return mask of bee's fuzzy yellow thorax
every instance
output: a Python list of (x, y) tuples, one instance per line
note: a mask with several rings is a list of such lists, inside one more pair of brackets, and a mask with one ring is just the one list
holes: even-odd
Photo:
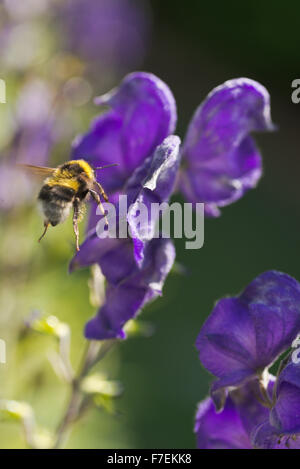
[(94, 179), (94, 171), (91, 167), (86, 161), (82, 160), (72, 160), (68, 162), (68, 167), (63, 167), (65, 168), (58, 167), (53, 174), (44, 182), (49, 186), (59, 185), (73, 189), (76, 193), (80, 187), (80, 183), (78, 180), (78, 175), (74, 175), (74, 172), (70, 171), (70, 166), (73, 164), (81, 167), (88, 178)]
[(66, 171), (57, 171), (57, 173), (55, 172), (52, 176), (47, 179), (46, 178), (45, 184), (46, 184), (51, 187), (52, 186), (59, 185), (73, 189), (74, 189), (75, 193), (79, 188), (79, 183), (75, 177), (70, 175), (66, 174), (65, 175)]
[(82, 160), (71, 160), (70, 163), (79, 164), (89, 178), (92, 179), (94, 178), (94, 171), (90, 165), (84, 160), (80, 159)]

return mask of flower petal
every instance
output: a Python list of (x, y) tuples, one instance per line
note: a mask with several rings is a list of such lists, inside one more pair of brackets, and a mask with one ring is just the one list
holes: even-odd
[(85, 134), (77, 137), (74, 141), (72, 145), (71, 159), (84, 159), (90, 163), (93, 167), (103, 166), (107, 164), (115, 163), (119, 166), (105, 169), (105, 174), (100, 170), (96, 171), (97, 180), (101, 181), (101, 177), (105, 178), (104, 186), (106, 191), (110, 193), (115, 191), (123, 186), (124, 181), (127, 176), (127, 171), (124, 166), (123, 151), (120, 140), (120, 135), (123, 123), (121, 117), (113, 111), (109, 111), (93, 120), (89, 131)]
[[(175, 183), (180, 162), (180, 156), (179, 151), (180, 139), (176, 136), (169, 136), (156, 150), (152, 158), (148, 158), (141, 167), (137, 169), (128, 182), (127, 187), (127, 191), (130, 205), (127, 217), (133, 240), (135, 256), (137, 263), (141, 263), (144, 258), (144, 254), (146, 243), (153, 237), (159, 213), (152, 214), (152, 203), (160, 204), (168, 201), (172, 193)], [(147, 212), (142, 223), (137, 223), (137, 213), (141, 213), (141, 205), (147, 208)]]
[(289, 435), (280, 435), (276, 429), (267, 421), (257, 426), (253, 432), (251, 436), (251, 440), (254, 448), (261, 449), (300, 449), (300, 436), (292, 437)]
[(284, 351), (290, 346), (293, 340), (297, 335), (300, 329), (300, 285), (298, 281), (286, 274), (275, 271), (269, 271), (260, 275), (252, 282), (248, 286), (240, 297), (242, 303), (247, 304), (255, 330), (256, 342), (256, 366), (261, 368), (270, 364)]
[(217, 393), (216, 400), (220, 398), (219, 392), (224, 387), (240, 385), (269, 366), (282, 352), (288, 348), (300, 329), (300, 284), (290, 276), (276, 271), (269, 271), (258, 276), (244, 291), (240, 296), (220, 300), (203, 326), (197, 339), (196, 345), (199, 351), (200, 360), (209, 371), (220, 379), (213, 384), (212, 392)]
[(300, 365), (291, 362), (284, 368), (279, 377), (276, 391), (277, 397), (276, 404), (272, 410), (270, 416), (270, 423), (276, 428), (279, 433), (289, 433), (291, 434), (300, 433)]
[(204, 324), (196, 341), (196, 347), (198, 348), (200, 360), (209, 371), (220, 378), (222, 382), (222, 386), (236, 385), (240, 384), (253, 373), (252, 364), (255, 351), (255, 338), (253, 325), (247, 309), (237, 298), (221, 299), (217, 304), (209, 317)]
[[(97, 118), (93, 123), (88, 133), (76, 139), (73, 145), (72, 159), (84, 158), (96, 167), (109, 163), (119, 163), (118, 172), (112, 169), (107, 169), (105, 175), (107, 179), (106, 187), (108, 191), (120, 189), (132, 171), (142, 163), (168, 135), (174, 131), (177, 117), (174, 97), (166, 84), (154, 75), (142, 72), (136, 72), (125, 77), (120, 86), (103, 96), (96, 99), (96, 103), (110, 106), (111, 110)], [(115, 174), (116, 180), (112, 181)]]
[(186, 197), (192, 202), (201, 202), (214, 203), (221, 206), (231, 203), (241, 197), (246, 191), (255, 186), (261, 175), (261, 160), (259, 152), (249, 134), (254, 131), (274, 130), (270, 115), (270, 99), (267, 90), (258, 82), (244, 78), (240, 78), (227, 81), (222, 85), (214, 89), (196, 111), (190, 123), (183, 147), (182, 153), (187, 165), (186, 173), (183, 172), (180, 186)]
[(261, 158), (260, 154), (251, 137), (246, 137), (228, 158), (222, 155), (215, 159), (213, 164), (208, 164), (204, 163), (201, 167), (188, 166), (186, 170), (181, 173), (180, 187), (182, 192), (189, 201), (193, 203), (200, 202), (205, 202), (206, 214), (210, 216), (219, 216), (220, 212), (213, 207), (221, 207), (232, 203), (240, 198), (250, 189), (255, 187), (262, 174)]
[[(197, 415), (195, 430), (197, 434), (198, 444), (198, 448), (251, 448), (250, 436), (257, 426), (268, 419), (269, 414), (269, 410), (257, 401), (256, 396), (259, 392), (259, 384), (258, 379), (253, 379), (245, 385), (230, 392), (226, 391), (226, 404), (221, 412), (216, 412), (212, 399), (207, 399), (200, 404)], [(268, 388), (268, 395), (272, 396), (275, 377), (269, 375)]]
[(222, 412), (218, 413), (216, 411), (212, 400), (208, 398), (201, 402), (198, 407), (195, 426), (194, 430), (197, 436), (197, 448), (202, 449), (250, 449), (251, 445), (249, 437), (244, 427), (239, 414), (231, 398), (229, 397)]
[[(231, 391), (230, 395), (235, 405), (239, 412), (244, 427), (249, 435), (254, 431), (255, 427), (268, 419), (269, 415), (269, 409), (262, 405), (257, 399), (260, 394), (260, 387), (259, 380), (256, 378), (251, 380), (243, 387)], [(273, 391), (276, 379), (273, 375), (268, 374), (268, 381), (265, 383), (269, 399), (271, 400), (273, 395)]]
[(126, 277), (116, 285), (110, 284), (107, 289), (106, 299), (105, 303), (98, 312), (97, 316), (88, 322), (85, 330), (85, 334), (88, 339), (101, 340), (113, 338), (124, 338), (125, 334), (123, 328), (126, 322), (130, 319), (136, 316), (143, 306), (161, 293), (164, 282), (174, 262), (175, 256), (175, 250), (173, 244), (170, 240), (162, 239), (153, 239), (147, 246), (147, 251), (142, 269), (138, 269), (137, 265), (131, 275)]
[(80, 250), (73, 258), (70, 264), (69, 271), (71, 272), (80, 267), (86, 267), (96, 263), (100, 265), (103, 274), (106, 278), (108, 282), (116, 285), (122, 280), (135, 272), (136, 268), (135, 258), (134, 260), (132, 242), (128, 239), (99, 238), (95, 230), (93, 230), (87, 237), (83, 244), (80, 246)]

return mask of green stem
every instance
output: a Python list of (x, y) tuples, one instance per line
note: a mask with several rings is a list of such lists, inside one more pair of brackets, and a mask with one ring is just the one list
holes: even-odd
[(79, 419), (83, 412), (87, 409), (90, 402), (86, 395), (81, 390), (81, 382), (95, 364), (99, 363), (117, 341), (115, 340), (109, 340), (102, 343), (94, 341), (89, 342), (86, 347), (84, 352), (77, 376), (73, 379), (70, 397), (66, 410), (58, 426), (56, 433), (55, 443), (53, 447), (55, 449), (60, 448), (68, 438), (73, 423)]

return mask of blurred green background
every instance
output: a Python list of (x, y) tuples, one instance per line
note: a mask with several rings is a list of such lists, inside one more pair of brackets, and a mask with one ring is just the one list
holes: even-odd
[[(99, 368), (124, 384), (124, 394), (116, 401), (117, 415), (110, 415), (101, 410), (93, 410), (75, 427), (66, 447), (73, 448), (194, 448), (193, 423), (197, 402), (205, 397), (212, 378), (200, 365), (194, 344), (202, 323), (219, 297), (237, 293), (258, 274), (267, 269), (282, 270), (300, 280), (299, 244), (300, 240), (299, 135), (300, 106), (291, 102), (291, 80), (300, 78), (298, 40), (300, 5), (297, 1), (284, 2), (275, 1), (221, 2), (153, 0), (143, 6), (148, 26), (145, 53), (125, 66), (108, 65), (92, 70), (76, 65), (76, 72), (93, 90), (82, 104), (65, 97), (63, 110), (71, 127), (51, 147), (51, 165), (68, 159), (70, 144), (75, 135), (87, 129), (89, 121), (98, 111), (92, 104), (92, 97), (116, 85), (123, 74), (136, 68), (155, 73), (169, 84), (177, 100), (178, 112), (177, 134), (183, 137), (193, 111), (212, 88), (231, 78), (244, 76), (257, 80), (267, 87), (271, 95), (273, 121), (279, 126), (277, 133), (256, 136), (264, 160), (264, 175), (258, 187), (235, 204), (223, 209), (221, 218), (205, 221), (205, 245), (200, 251), (185, 250), (183, 240), (176, 240), (177, 257), (182, 273), (172, 273), (165, 284), (164, 296), (143, 310), (143, 318), (155, 325), (155, 334), (149, 338), (135, 338), (125, 341), (109, 354)], [(1, 213), (0, 236), (1, 270), (0, 299), (0, 337), (7, 341), (7, 364), (0, 364), (0, 397), (27, 401), (33, 406), (39, 425), (54, 429), (65, 407), (68, 394), (68, 387), (58, 380), (46, 358), (56, 345), (52, 339), (33, 333), (21, 338), (20, 333), (24, 319), (34, 310), (39, 310), (70, 324), (72, 331), (72, 362), (77, 366), (84, 346), (82, 332), (85, 322), (95, 312), (89, 301), (88, 282), (89, 270), (81, 270), (69, 275), (66, 270), (74, 249), (71, 221), (53, 230), (40, 246), (36, 242), (43, 225), (35, 207), (36, 186), (28, 200)], [(12, 147), (14, 129), (10, 124), (19, 90), (29, 77), (36, 76), (49, 82), (54, 90), (73, 76), (69, 68), (59, 76), (52, 62), (60, 52), (53, 12), (46, 10), (33, 18), (22, 17), (19, 23), (33, 22), (41, 28), (45, 42), (43, 59), (26, 65), (22, 70), (10, 68), (5, 61), (0, 74), (7, 84), (7, 105), (0, 104), (2, 154)], [(0, 448), (25, 447), (19, 425), (0, 422)], [(1, 16), (0, 26), (5, 30), (8, 16)], [(12, 180), (9, 195), (16, 189)]]

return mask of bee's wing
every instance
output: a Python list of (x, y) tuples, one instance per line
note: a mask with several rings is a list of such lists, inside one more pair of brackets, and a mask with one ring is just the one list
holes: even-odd
[(17, 168), (18, 167), (27, 171), (31, 173), (32, 174), (46, 178), (48, 176), (52, 175), (56, 169), (57, 168), (52, 168), (40, 166), (31, 165), (27, 164), (17, 164)]

